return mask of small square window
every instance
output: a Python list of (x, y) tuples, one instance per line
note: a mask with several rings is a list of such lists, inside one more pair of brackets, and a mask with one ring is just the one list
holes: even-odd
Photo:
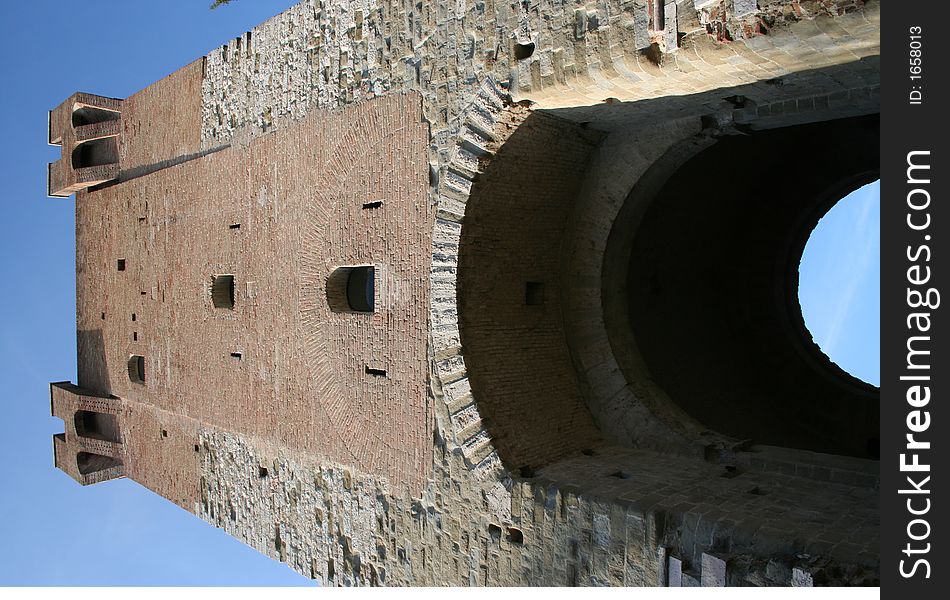
[(525, 305), (544, 305), (544, 284), (540, 282), (527, 282), (525, 289)]
[(211, 292), (213, 307), (218, 308), (234, 309), (234, 275), (215, 275), (212, 280)]
[(117, 270), (120, 271), (125, 271), (126, 269), (126, 260), (124, 259), (118, 259), (117, 262)]

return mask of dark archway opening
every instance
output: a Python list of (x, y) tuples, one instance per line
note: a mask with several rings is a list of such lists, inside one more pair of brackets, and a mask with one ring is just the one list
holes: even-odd
[(644, 214), (634, 238), (626, 284), (629, 322), (639, 351), (654, 381), (685, 411), (711, 429), (753, 442), (863, 457), (876, 457), (879, 421), (878, 390), (842, 372), (818, 350), (804, 326), (797, 296), (799, 263), (806, 240), (821, 216), (847, 193), (879, 176), (879, 116), (869, 115), (725, 137), (683, 164), (664, 184)]
[(76, 147), (73, 151), (71, 159), (73, 169), (77, 169), (84, 168), (107, 165), (118, 163), (118, 150), (116, 138), (110, 137), (82, 143)]
[(77, 465), (81, 475), (85, 475), (96, 472), (102, 471), (116, 467), (121, 466), (122, 462), (115, 458), (88, 452), (79, 452), (77, 455)]
[(118, 421), (115, 415), (83, 410), (78, 410), (75, 415), (74, 421), (76, 431), (79, 436), (117, 443), (120, 442)]
[(117, 120), (121, 117), (119, 112), (88, 106), (80, 106), (73, 111), (72, 116), (72, 126), (76, 127), (98, 123)]

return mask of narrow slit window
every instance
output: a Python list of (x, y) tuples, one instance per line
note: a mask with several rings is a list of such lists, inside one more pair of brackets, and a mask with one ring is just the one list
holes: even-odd
[(376, 366), (365, 365), (365, 373), (372, 376), (379, 377), (386, 377), (387, 373), (386, 369)]
[(241, 228), (241, 224), (239, 223), (236, 223), (229, 225), (229, 229), (234, 230), (240, 229)]
[(384, 201), (381, 200), (372, 201), (363, 203), (362, 208), (365, 209), (377, 209), (381, 207)]
[(234, 275), (217, 275), (213, 277), (211, 293), (212, 297), (212, 301), (215, 308), (234, 309)]
[(242, 353), (240, 352), (232, 352), (230, 357), (240, 360), (242, 359)]

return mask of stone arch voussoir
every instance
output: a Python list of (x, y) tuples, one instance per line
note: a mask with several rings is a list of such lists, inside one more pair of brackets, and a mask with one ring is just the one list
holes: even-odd
[(511, 97), (489, 76), (478, 86), (471, 103), (461, 118), (461, 123), (452, 148), (452, 159), (441, 169), (437, 188), (437, 206), (432, 245), (430, 320), (434, 384), (449, 416), (448, 433), (465, 458), (466, 465), (472, 470), (489, 471), (500, 468), (501, 462), (472, 392), (460, 337), (457, 298), (457, 277), (459, 245), (466, 208), (474, 180), (494, 154), (530, 112), (526, 104), (512, 103)]

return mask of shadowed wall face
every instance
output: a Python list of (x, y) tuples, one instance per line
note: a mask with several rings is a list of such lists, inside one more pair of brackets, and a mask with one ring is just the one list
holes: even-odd
[(466, 361), (471, 373), (471, 384), (479, 409), (501, 457), (511, 468), (526, 472), (566, 454), (588, 447), (599, 437), (578, 390), (561, 324), (558, 245), (567, 226), (569, 213), (589, 155), (600, 136), (571, 123), (536, 113), (521, 124), (479, 179), (467, 209), (459, 253), (459, 298), (460, 328)]

